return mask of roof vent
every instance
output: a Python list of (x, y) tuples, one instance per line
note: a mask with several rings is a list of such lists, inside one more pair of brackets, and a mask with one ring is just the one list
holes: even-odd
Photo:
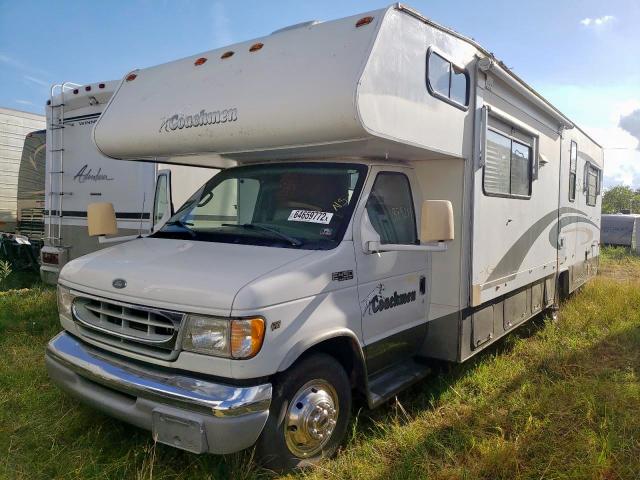
[(311, 20), (313, 21), (308, 21), (299, 23), (292, 25), (276, 30), (271, 33), (272, 35), (278, 33), (290, 30), (292, 30), (305, 27), (309, 27), (323, 22), (316, 20)]

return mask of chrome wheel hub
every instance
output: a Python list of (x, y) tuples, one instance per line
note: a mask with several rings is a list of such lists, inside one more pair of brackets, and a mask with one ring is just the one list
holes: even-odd
[(320, 452), (330, 439), (337, 422), (339, 411), (338, 399), (335, 389), (327, 382), (323, 380), (312, 380), (299, 389), (290, 401), (284, 421), (284, 431), (286, 444), (289, 450), (298, 457), (310, 457)]

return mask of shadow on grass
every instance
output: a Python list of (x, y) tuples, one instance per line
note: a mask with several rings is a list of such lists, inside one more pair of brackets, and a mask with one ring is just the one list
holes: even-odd
[[(609, 335), (588, 349), (572, 353), (553, 352), (527, 367), (525, 371), (480, 400), (472, 395), (462, 399), (455, 415), (449, 415), (435, 426), (422, 425), (418, 441), (392, 453), (372, 478), (425, 478), (430, 473), (442, 478), (510, 479), (521, 476), (581, 478), (635, 478), (640, 469), (640, 425), (637, 380), (627, 387), (624, 375), (633, 376), (640, 368), (640, 329), (637, 325)], [(406, 413), (406, 424), (416, 421), (425, 413), (434, 413), (432, 405), (438, 405), (456, 383), (477, 367), (482, 357), (471, 364), (453, 368), (450, 374), (443, 373), (408, 392), (403, 393), (399, 399)], [(397, 414), (388, 410), (369, 416), (369, 424), (396, 422)], [(509, 351), (513, 342), (506, 341), (485, 355), (502, 355)], [(519, 332), (520, 337), (529, 335), (541, 326), (539, 322), (527, 331)]]

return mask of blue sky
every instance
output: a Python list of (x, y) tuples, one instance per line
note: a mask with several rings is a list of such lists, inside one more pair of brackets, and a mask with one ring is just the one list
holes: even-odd
[[(115, 79), (134, 68), (150, 66), (236, 42), (264, 35), (284, 26), (312, 19), (328, 20), (386, 6), (389, 2), (352, 0), (298, 1), (207, 1), (119, 0), (98, 2), (72, 1), (0, 0), (0, 106), (41, 113), (51, 84), (66, 80), (81, 83)], [(540, 0), (525, 3), (503, 0), (467, 1), (415, 0), (408, 4), (436, 21), (476, 39), (606, 147), (605, 183), (609, 185), (624, 183), (640, 188), (640, 112), (640, 78), (640, 0), (611, 0), (606, 2), (591, 0)], [(621, 117), (625, 129), (619, 128)]]

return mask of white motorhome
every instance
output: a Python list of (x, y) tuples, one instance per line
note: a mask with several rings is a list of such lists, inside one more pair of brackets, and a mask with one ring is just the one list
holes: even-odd
[(102, 243), (87, 234), (87, 205), (93, 202), (103, 201), (112, 203), (115, 209), (118, 229), (125, 235), (147, 233), (171, 216), (173, 204), (181, 205), (192, 192), (203, 184), (215, 171), (207, 169), (143, 162), (112, 162), (96, 149), (91, 137), (92, 128), (118, 85), (118, 80), (82, 85), (66, 82), (52, 87), (51, 97), (47, 102), (45, 207), (44, 212), (44, 244), (40, 256), (40, 271), (42, 280), (55, 285), (60, 270), (68, 261), (104, 247)]
[[(93, 130), (97, 148), (116, 163), (131, 159), (204, 166), (238, 163), (211, 178), (155, 233), (69, 262), (59, 276), (59, 306), (63, 331), (47, 346), (46, 361), (52, 381), (98, 409), (153, 432), (154, 440), (194, 452), (230, 453), (257, 444), (258, 458), (274, 468), (292, 468), (334, 453), (346, 432), (354, 394), (374, 408), (428, 373), (424, 358), (464, 362), (533, 316), (558, 306), (559, 300), (596, 273), (599, 252), (600, 188), (603, 159), (601, 147), (481, 46), (400, 4), (331, 22), (299, 24), (264, 37), (158, 66), (132, 71), (123, 79)], [(90, 220), (95, 235), (114, 233), (113, 217), (105, 213)], [(95, 212), (109, 212), (104, 203)]]

